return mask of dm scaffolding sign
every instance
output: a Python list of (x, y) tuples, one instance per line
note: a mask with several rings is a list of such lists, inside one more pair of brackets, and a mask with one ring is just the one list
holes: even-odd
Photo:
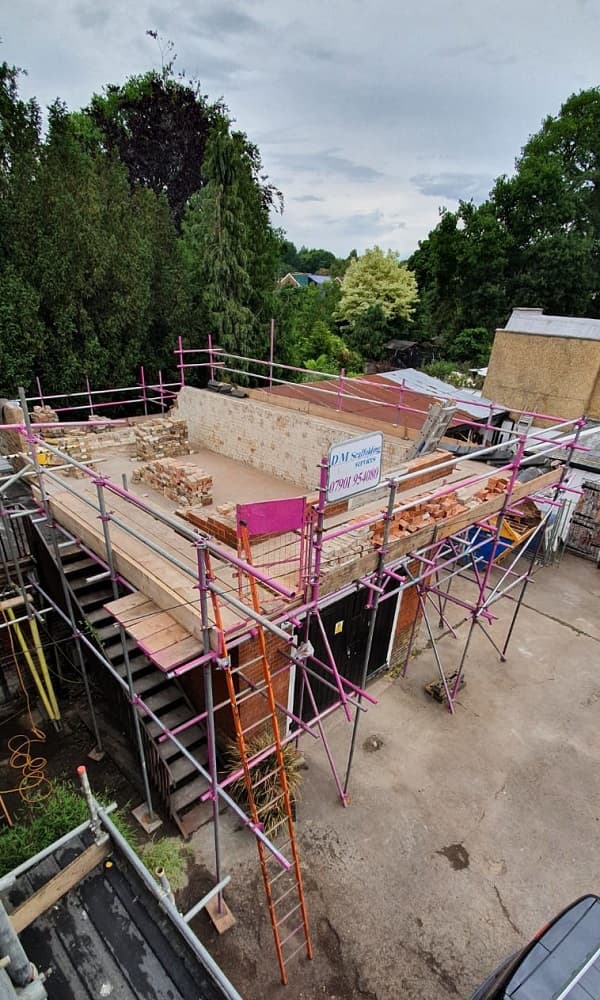
[(328, 460), (327, 502), (347, 498), (377, 486), (381, 479), (383, 448), (383, 435), (379, 432), (359, 437), (332, 446), (329, 451)]

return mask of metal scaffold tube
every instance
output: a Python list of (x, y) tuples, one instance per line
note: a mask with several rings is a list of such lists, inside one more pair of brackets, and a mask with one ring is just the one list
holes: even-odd
[[(154, 813), (147, 766), (142, 739), (140, 718), (135, 703), (135, 695), (126, 633), (123, 626), (119, 621), (119, 634), (124, 661), (138, 755), (139, 759), (146, 802), (148, 822), (152, 822), (154, 818)], [(120, 598), (112, 544), (110, 533), (110, 516), (107, 512), (103, 490), (104, 480), (99, 477), (96, 481), (96, 487), (107, 560), (114, 600)]]

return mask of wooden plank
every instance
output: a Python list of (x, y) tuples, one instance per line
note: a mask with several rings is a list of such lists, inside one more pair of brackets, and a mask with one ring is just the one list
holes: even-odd
[(0, 602), (0, 610), (6, 610), (14, 608), (19, 606), (24, 603), (25, 600), (30, 601), (32, 599), (30, 595), (20, 595), (1, 601)]
[(19, 934), (42, 914), (54, 905), (107, 857), (111, 852), (111, 845), (109, 839), (101, 845), (94, 844), (88, 848), (16, 909), (10, 916), (15, 931)]
[(174, 620), (167, 612), (160, 612), (150, 615), (141, 620), (137, 621), (133, 624), (126, 626), (126, 630), (131, 636), (137, 640), (141, 640), (174, 624)]
[[(161, 608), (170, 610), (174, 618), (191, 634), (201, 637), (201, 627), (199, 611), (197, 605), (197, 592), (194, 588), (193, 581), (175, 567), (169, 565), (165, 559), (149, 552), (148, 548), (121, 529), (113, 525), (110, 530), (116, 571)], [(101, 533), (90, 520), (87, 506), (72, 495), (50, 496), (50, 507), (58, 522), (83, 540), (86, 545), (100, 553), (104, 552), (104, 541)]]
[(149, 601), (146, 595), (138, 591), (118, 599), (107, 604), (104, 607), (119, 620), (122, 613), (124, 613), (129, 610)]
[(173, 621), (170, 626), (157, 632), (146, 640), (143, 647), (153, 655), (175, 644), (191, 637), (189, 632)]
[(201, 655), (202, 649), (200, 643), (192, 637), (174, 644), (160, 651), (151, 657), (153, 663), (161, 670), (167, 671), (185, 663), (191, 659)]
[[(153, 601), (147, 600), (143, 603), (141, 603), (134, 608), (128, 609), (118, 615), (110, 612), (119, 624), (120, 624), (126, 629), (144, 619), (148, 616), (159, 613), (160, 609)], [(109, 610), (107, 605), (104, 605), (105, 610)]]

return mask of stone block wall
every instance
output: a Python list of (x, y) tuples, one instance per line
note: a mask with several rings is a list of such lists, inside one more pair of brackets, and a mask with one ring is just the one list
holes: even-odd
[[(268, 474), (314, 490), (318, 477), (318, 467), (322, 457), (332, 445), (366, 433), (363, 428), (316, 417), (248, 398), (236, 398), (186, 386), (180, 391), (174, 413), (187, 421), (191, 445), (203, 447), (252, 466)], [(385, 435), (384, 440), (384, 454), (383, 467), (385, 472), (396, 470), (404, 464), (407, 448), (410, 443)]]

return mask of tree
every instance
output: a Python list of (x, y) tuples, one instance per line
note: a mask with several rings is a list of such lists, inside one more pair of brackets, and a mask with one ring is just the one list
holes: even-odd
[(480, 367), (486, 365), (489, 359), (493, 341), (493, 336), (486, 327), (463, 329), (453, 340), (448, 353), (451, 361), (471, 363), (474, 367)]
[(108, 85), (102, 95), (94, 95), (88, 108), (74, 117), (81, 134), (91, 145), (99, 145), (105, 152), (114, 152), (126, 168), (132, 188), (149, 187), (159, 196), (165, 194), (177, 224), (181, 224), (187, 200), (203, 186), (202, 167), (211, 130), (224, 110), (222, 104), (210, 104), (193, 81), (187, 83), (171, 76), (172, 62), (159, 73), (155, 71), (132, 77), (122, 86)]
[[(340, 298), (340, 288), (338, 282), (329, 282), (320, 286), (314, 285), (300, 288), (286, 287), (277, 290), (274, 299), (274, 312), (276, 336), (276, 356), (283, 363), (298, 367), (307, 367), (307, 360), (317, 358), (322, 352), (330, 356), (336, 352), (331, 350), (331, 338), (337, 335), (337, 325), (333, 317)], [(287, 372), (286, 378), (293, 377), (293, 373)]]
[(377, 246), (372, 249), (367, 249), (362, 256), (352, 261), (347, 271), (342, 287), (342, 293), (336, 316), (342, 322), (351, 323), (371, 307), (379, 306), (386, 320), (407, 319), (411, 317), (418, 297), (417, 285), (413, 274), (404, 267), (399, 265), (396, 254), (390, 249), (386, 254)]
[(222, 347), (230, 352), (259, 357), (265, 351), (271, 298), (275, 282), (277, 261), (276, 240), (269, 223), (267, 206), (255, 178), (256, 163), (244, 133), (230, 132), (228, 122), (223, 117), (214, 128), (207, 149), (204, 166), (205, 187), (190, 199), (183, 224), (183, 253), (195, 311), (194, 330), (197, 334), (212, 332)]
[(540, 307), (553, 314), (600, 316), (600, 88), (593, 88), (572, 96), (563, 104), (558, 115), (545, 119), (540, 130), (528, 140), (515, 164), (514, 176), (497, 178), (488, 198), (480, 205), (461, 201), (456, 212), (442, 211), (439, 223), (408, 261), (419, 283), (420, 299), (414, 322), (419, 335), (433, 339), (453, 357), (453, 343), (463, 330), (485, 328), (489, 334), (504, 323), (513, 305)]
[(417, 284), (414, 274), (405, 267), (400, 265), (393, 251), (383, 252), (378, 246), (365, 251), (364, 255), (351, 260), (342, 285), (340, 301), (334, 318), (341, 323), (349, 344), (366, 357), (376, 359), (382, 356), (384, 342), (399, 333), (403, 324), (412, 317), (418, 297)]

